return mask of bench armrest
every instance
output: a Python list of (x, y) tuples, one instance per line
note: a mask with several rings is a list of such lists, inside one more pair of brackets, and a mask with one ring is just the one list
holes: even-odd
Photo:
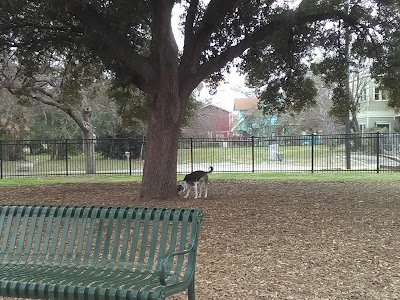
[(194, 250), (194, 245), (193, 243), (190, 247), (182, 251), (177, 251), (169, 254), (164, 257), (161, 261), (161, 268), (159, 273), (161, 285), (167, 286), (167, 281), (166, 279), (170, 273), (171, 272), (167, 272), (166, 267), (167, 269), (167, 264), (169, 259), (175, 256), (184, 255)]

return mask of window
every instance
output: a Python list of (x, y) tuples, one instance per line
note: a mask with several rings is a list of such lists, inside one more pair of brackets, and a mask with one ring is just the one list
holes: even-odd
[(375, 88), (375, 101), (379, 101), (379, 95), (380, 93), (379, 88)]
[(375, 90), (375, 98), (374, 96), (375, 101), (386, 101), (388, 100), (387, 93), (386, 91), (381, 89), (382, 88), (376, 87)]
[(361, 123), (359, 125), (360, 132), (363, 133), (364, 133), (366, 129), (366, 125)]
[(361, 95), (361, 102), (367, 102), (367, 91), (365, 87), (363, 90), (362, 88)]
[(376, 128), (380, 129), (381, 132), (390, 132), (390, 124), (388, 123), (376, 123)]

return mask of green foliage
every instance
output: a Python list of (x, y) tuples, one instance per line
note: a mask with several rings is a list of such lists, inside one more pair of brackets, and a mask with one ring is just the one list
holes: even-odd
[[(389, 95), (389, 101), (388, 105), (394, 108), (400, 108), (400, 44), (400, 33), (394, 32), (391, 38), (390, 37), (389, 51), (381, 55), (380, 59), (374, 63), (373, 70), (373, 74), (376, 80), (388, 91)], [(400, 11), (400, 5), (398, 5), (399, 9)]]
[[(399, 15), (395, 1), (371, 3), (340, 1), (311, 1), (303, 0), (298, 9), (304, 16), (335, 11), (334, 15), (343, 17), (337, 19), (333, 17), (328, 20), (322, 20), (294, 26), (286, 26), (282, 24), (267, 38), (258, 42), (256, 47), (250, 48), (242, 57), (241, 70), (248, 75), (248, 84), (259, 88), (262, 102), (260, 106), (266, 113), (292, 111), (298, 111), (303, 108), (314, 104), (315, 88), (310, 80), (306, 80), (309, 64), (318, 52), (319, 58), (312, 66), (313, 72), (318, 75), (323, 75), (325, 82), (333, 87), (334, 93), (331, 114), (341, 120), (348, 114), (350, 110), (355, 109), (354, 99), (350, 99), (345, 90), (345, 83), (348, 67), (353, 67), (363, 58), (369, 57), (376, 61), (380, 61), (389, 41), (393, 39), (393, 34), (399, 27), (394, 30), (393, 21), (398, 25)], [(385, 73), (390, 67), (396, 66), (396, 59), (394, 55), (387, 58), (386, 63), (382, 68), (381, 74)], [(390, 79), (399, 69), (391, 68), (392, 76), (385, 76), (385, 86), (393, 86), (392, 90), (399, 95), (398, 90), (394, 89), (394, 80), (389, 84)], [(294, 11), (288, 10), (284, 12), (289, 20), (296, 17)], [(375, 9), (379, 9), (379, 14), (375, 13)]]
[(378, 2), (363, 6), (358, 3), (349, 2), (342, 4), (349, 19), (353, 19), (364, 20), (360, 23), (351, 22), (335, 22), (331, 29), (325, 33), (322, 45), (322, 49), (324, 54), (321, 60), (312, 66), (313, 71), (317, 74), (323, 74), (326, 83), (334, 87), (333, 104), (330, 114), (341, 120), (351, 112), (353, 116), (358, 108), (358, 99), (353, 98), (353, 95), (348, 95), (346, 91), (346, 82), (349, 70), (357, 70), (368, 66), (372, 60), (375, 66), (373, 73), (374, 77), (386, 87), (391, 86), (391, 96), (394, 97), (389, 104), (394, 105), (393, 99), (398, 98), (399, 94), (395, 91), (396, 87), (394, 74), (396, 69), (396, 61), (393, 57), (393, 41), (399, 39), (394, 36), (399, 34), (398, 30), (400, 27), (394, 24), (399, 24), (399, 5), (394, 1), (376, 1)]
[(183, 116), (182, 127), (183, 127), (187, 125), (195, 115), (197, 110), (204, 104), (201, 101), (197, 100), (196, 96), (192, 93), (189, 98), (188, 104), (185, 113), (184, 118)]
[(248, 80), (249, 84), (260, 89), (261, 95), (261, 107), (265, 113), (270, 114), (275, 112), (282, 113), (288, 110), (297, 111), (314, 103), (314, 98), (316, 95), (316, 89), (312, 81), (305, 77), (309, 68), (304, 63), (303, 59), (311, 54), (313, 44), (311, 39), (313, 28), (307, 28), (307, 26), (290, 27), (286, 28), (284, 26), (273, 33), (271, 37), (257, 44), (257, 47), (250, 49), (243, 57), (243, 61), (241, 65), (242, 71), (248, 74)]
[(117, 106), (117, 111), (122, 120), (122, 127), (127, 128), (138, 128), (137, 134), (144, 134), (144, 123), (147, 118), (146, 95), (137, 88), (131, 85), (125, 86), (118, 85), (114, 84), (108, 91), (108, 96), (113, 100), (114, 100)]
[(29, 139), (47, 139), (51, 140), (66, 139), (72, 139), (81, 137), (81, 132), (79, 128), (74, 121), (70, 118), (64, 113), (60, 111), (53, 107), (48, 107), (43, 105), (39, 108), (31, 126), (30, 132)]
[(144, 155), (144, 144), (143, 139), (139, 138), (130, 139), (122, 138), (121, 137), (126, 134), (121, 134), (116, 138), (110, 138), (97, 141), (96, 151), (101, 154), (104, 158), (109, 159), (127, 159), (127, 152), (129, 152), (130, 159), (136, 159), (140, 157), (143, 159)]
[[(315, 91), (311, 80), (305, 78), (316, 48), (322, 49), (323, 58), (315, 69), (324, 74), (328, 83), (340, 83), (346, 70), (345, 47), (344, 39), (347, 32), (351, 41), (351, 54), (355, 57), (361, 56), (376, 57), (388, 49), (382, 46), (390, 40), (388, 36), (395, 36), (394, 24), (398, 24), (398, 3), (394, 1), (368, 1), (327, 0), (319, 1), (303, 0), (297, 8), (291, 8), (285, 4), (268, 1), (236, 1), (227, 7), (225, 1), (214, 0), (206, 4), (201, 1), (194, 7), (190, 1), (177, 1), (186, 8), (181, 18), (190, 17), (191, 23), (186, 24), (183, 18), (181, 25), (193, 30), (191, 34), (187, 33), (187, 49), (192, 49), (194, 53), (183, 53), (181, 63), (186, 57), (199, 54), (199, 58), (189, 66), (194, 74), (206, 64), (215, 61), (215, 67), (198, 76), (200, 80), (206, 79), (213, 88), (224, 78), (223, 71), (228, 71), (234, 63), (247, 75), (249, 84), (260, 89), (263, 109), (265, 113), (293, 110), (297, 111), (314, 103)], [(84, 2), (76, 0), (34, 1), (19, 1), (3, 1), (0, 7), (0, 48), (6, 50), (13, 48), (27, 78), (58, 65), (66, 72), (63, 78), (63, 98), (74, 101), (79, 98), (77, 92), (85, 83), (85, 78), (94, 78), (105, 69), (112, 71), (118, 80), (118, 87), (124, 87), (117, 91), (124, 122), (132, 123), (146, 115), (145, 97), (131, 87), (133, 83), (145, 90), (146, 84), (142, 82), (151, 78), (136, 78), (129, 64), (138, 58), (152, 66), (157, 66), (154, 54), (163, 37), (155, 36), (153, 15), (157, 8), (153, 1), (124, 1), (112, 2), (96, 1)], [(391, 47), (392, 56), (385, 56), (384, 70), (396, 62), (395, 48)], [(189, 39), (196, 34), (201, 38), (207, 37), (204, 47), (198, 49), (192, 46), (197, 41)], [(333, 114), (342, 116), (343, 105), (339, 103), (333, 110)], [(236, 45), (243, 44), (246, 39), (250, 40), (242, 50), (232, 50)], [(387, 77), (383, 83), (397, 92)], [(243, 60), (233, 63), (228, 62), (239, 55)], [(343, 95), (338, 84), (336, 99)], [(110, 43), (114, 43), (116, 51), (110, 49)], [(157, 70), (139, 70), (144, 73)], [(139, 99), (136, 104), (132, 99)], [(231, 54), (226, 52), (232, 48)]]
[(340, 120), (345, 120), (345, 119), (347, 115), (348, 117), (351, 106), (351, 97), (346, 92), (346, 90), (342, 83), (339, 83), (335, 88), (334, 86), (333, 91), (332, 100), (333, 104), (331, 109), (330, 111), (330, 115), (336, 117)]
[(68, 62), (78, 62), (90, 65), (98, 63), (99, 56), (104, 64), (121, 72), (121, 77), (127, 76), (124, 72), (125, 67), (118, 63), (99, 42), (106, 37), (97, 34), (95, 28), (87, 28), (77, 19), (76, 15), (85, 14), (89, 19), (94, 10), (100, 11), (107, 22), (114, 25), (113, 29), (115, 35), (130, 36), (132, 45), (135, 45), (135, 49), (142, 52), (146, 52), (148, 48), (148, 42), (149, 24), (147, 19), (150, 12), (147, 4), (143, 1), (119, 1), (119, 6), (111, 2), (93, 1), (90, 6), (77, 0), (68, 1), (57, 0), (53, 1), (3, 1), (0, 5), (0, 27), (4, 30), (0, 37), (0, 48), (7, 49), (14, 46), (22, 65), (26, 67), (27, 76), (40, 72), (40, 68), (51, 65), (51, 60), (64, 60)]

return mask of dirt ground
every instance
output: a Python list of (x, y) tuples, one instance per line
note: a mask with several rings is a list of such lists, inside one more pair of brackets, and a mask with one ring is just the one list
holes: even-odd
[[(140, 183), (84, 184), (73, 184), (0, 187), (0, 203), (128, 205), (177, 206), (200, 207), (204, 209), (204, 220), (200, 237), (196, 278), (196, 300), (215, 299), (336, 299), (345, 300), (400, 299), (400, 183), (332, 182), (271, 181), (243, 180), (214, 180), (210, 179), (209, 198), (198, 200), (181, 199), (162, 202), (132, 202)], [(168, 299), (187, 299), (185, 293)]]

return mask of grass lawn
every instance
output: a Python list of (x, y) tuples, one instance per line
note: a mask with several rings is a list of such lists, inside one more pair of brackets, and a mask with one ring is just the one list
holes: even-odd
[[(237, 179), (244, 180), (248, 179), (257, 180), (292, 180), (319, 181), (360, 181), (385, 182), (400, 181), (400, 173), (384, 173), (346, 172), (331, 173), (318, 172), (314, 173), (213, 173), (209, 176), (211, 180), (226, 179)], [(75, 176), (53, 177), (25, 177), (7, 178), (0, 180), (0, 186), (11, 185), (38, 184), (67, 183), (95, 183), (120, 182), (141, 181), (142, 176), (112, 175), (100, 175), (92, 176), (88, 175), (86, 176)], [(185, 175), (179, 174), (176, 179), (182, 179)]]
[[(270, 155), (268, 145), (251, 147), (251, 145), (243, 146), (230, 145), (227, 147), (221, 147), (218, 142), (216, 146), (204, 145), (195, 142), (192, 149), (184, 147), (178, 150), (178, 164), (199, 164), (206, 163), (215, 164), (225, 162), (229, 162), (236, 165), (251, 164), (262, 165), (271, 162), (269, 155)], [(4, 160), (1, 166), (4, 174), (14, 174), (26, 170), (36, 175), (47, 174), (56, 176), (62, 174), (76, 175), (79, 172), (84, 172), (86, 168), (86, 159), (84, 154), (75, 152), (71, 152), (67, 157), (59, 159), (51, 159), (50, 154), (24, 154), (23, 159), (15, 161), (10, 161)], [(310, 145), (298, 146), (291, 145), (289, 146), (279, 146), (278, 152), (283, 155), (284, 159), (283, 163), (289, 166), (299, 164), (307, 166), (311, 166), (312, 160), (311, 152), (314, 151), (314, 166), (318, 166), (330, 168), (338, 164), (342, 165), (343, 147), (339, 147), (331, 148), (325, 145), (315, 145), (312, 148)], [(95, 159), (97, 171), (105, 173), (114, 172), (118, 174), (129, 174), (130, 171), (141, 170), (143, 166), (143, 160), (137, 159), (133, 159), (129, 161), (126, 159), (114, 159), (104, 158), (101, 154), (96, 153)]]

